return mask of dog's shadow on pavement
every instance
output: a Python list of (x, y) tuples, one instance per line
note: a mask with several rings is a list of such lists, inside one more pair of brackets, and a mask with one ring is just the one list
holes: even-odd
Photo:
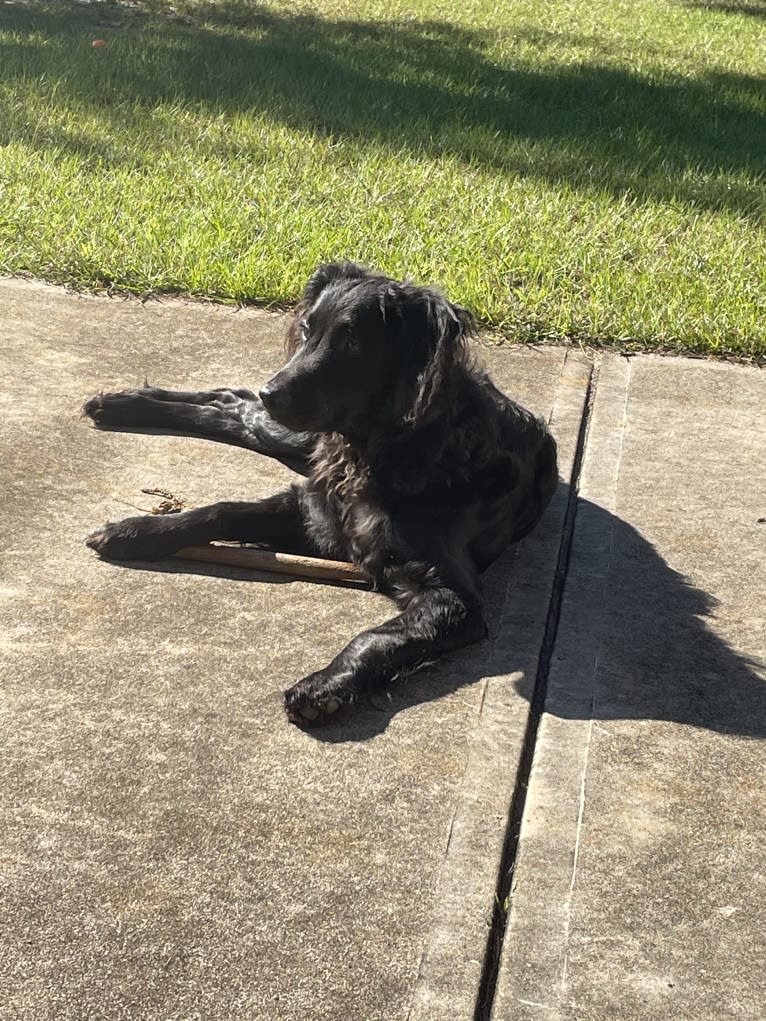
[[(559, 717), (574, 719), (661, 719), (749, 738), (766, 738), (766, 671), (763, 663), (747, 660), (716, 633), (713, 624), (719, 601), (674, 570), (634, 527), (590, 501), (578, 499), (575, 532), (575, 552), (564, 587), (558, 634), (550, 660), (556, 684), (549, 689), (545, 710)], [(489, 641), (461, 650), (359, 702), (325, 726), (307, 732), (327, 744), (363, 741), (384, 732), (395, 715), (422, 703), (436, 701), (488, 677), (518, 674), (520, 642), (513, 642), (513, 620), (504, 620), (497, 605), (506, 587), (523, 571), (522, 558), (536, 555), (524, 543), (501, 558), (487, 573)], [(257, 583), (284, 584), (296, 579), (217, 565), (172, 561), (152, 564), (130, 563), (132, 569), (236, 578)], [(513, 682), (519, 694), (531, 703), (537, 678), (528, 674)], [(503, 642), (495, 642), (500, 627), (504, 629)], [(540, 529), (556, 527), (544, 518)], [(538, 631), (542, 643), (544, 621)]]
[[(714, 631), (718, 599), (694, 586), (670, 566), (634, 527), (589, 501), (579, 499), (575, 540), (586, 563), (573, 560), (565, 586), (558, 636), (551, 655), (551, 678), (556, 677), (548, 692), (546, 711), (563, 718), (610, 720), (663, 720), (747, 738), (766, 738), (766, 671), (762, 662), (751, 661), (730, 646)], [(364, 740), (385, 730), (394, 715), (419, 703), (439, 699), (486, 676), (511, 675), (520, 669), (514, 656), (513, 623), (505, 621), (503, 641), (494, 644), (489, 672), (486, 642), (454, 654), (376, 697), (374, 705), (359, 703), (354, 712), (313, 733), (318, 739), (330, 742)], [(532, 700), (536, 677), (526, 676), (512, 684), (525, 699)], [(505, 557), (491, 570), (511, 571), (510, 584), (517, 569), (513, 558)], [(583, 547), (592, 537), (602, 551), (590, 563)], [(746, 636), (747, 621), (737, 625)], [(526, 556), (522, 545), (518, 557)]]
[[(605, 576), (586, 577), (590, 565), (575, 564), (570, 605), (563, 609), (575, 617), (576, 634), (554, 648), (552, 670), (558, 670), (556, 689), (549, 693), (547, 710), (565, 718), (665, 720), (727, 734), (758, 738), (766, 737), (766, 664), (746, 658), (716, 632), (716, 616), (731, 629), (732, 621), (726, 605), (672, 568), (636, 528), (588, 500), (578, 501), (576, 541), (581, 541), (581, 554), (599, 543), (609, 564)], [(747, 619), (737, 619), (736, 627), (743, 638), (749, 637)], [(526, 696), (529, 692), (526, 682), (519, 687)], [(571, 661), (572, 677), (566, 674)]]

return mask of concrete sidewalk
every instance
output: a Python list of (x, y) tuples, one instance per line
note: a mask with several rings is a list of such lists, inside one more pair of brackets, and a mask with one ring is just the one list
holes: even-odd
[[(166, 488), (190, 504), (267, 495), (292, 478), (285, 468), (249, 452), (186, 438), (97, 432), (78, 417), (81, 400), (93, 392), (150, 382), (175, 387), (259, 384), (280, 364), (282, 317), (174, 301), (146, 303), (76, 296), (32, 282), (0, 280), (2, 515), (6, 539), (0, 584), (0, 702), (5, 766), (0, 784), (0, 1020), (5, 1021), (403, 1021), (546, 1019), (763, 1018), (766, 913), (764, 603), (766, 379), (755, 369), (670, 359), (604, 357), (596, 367), (579, 351), (488, 349), (483, 354), (499, 386), (550, 419), (560, 445), (563, 483), (540, 529), (487, 573), (490, 640), (444, 661), (342, 723), (308, 734), (286, 724), (278, 696), (285, 684), (327, 661), (354, 633), (391, 615), (390, 603), (371, 593), (173, 563), (146, 570), (101, 563), (81, 543), (89, 529), (157, 503), (143, 488)], [(495, 908), (507, 869), (514, 870), (508, 914)], [(532, 696), (539, 672), (549, 678), (545, 713)], [(584, 452), (580, 442), (591, 378), (595, 397)], [(528, 789), (519, 842), (511, 824)], [(581, 454), (583, 466), (579, 500), (570, 484)], [(562, 595), (561, 546), (572, 554)]]
[(576, 529), (517, 856), (494, 1021), (538, 1019), (650, 1021), (763, 1021), (766, 1012), (766, 530), (766, 376), (756, 369), (675, 359), (610, 357), (601, 365), (580, 484)]

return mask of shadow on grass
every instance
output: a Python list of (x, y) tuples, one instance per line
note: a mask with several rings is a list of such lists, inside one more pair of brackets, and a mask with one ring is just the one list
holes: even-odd
[[(693, 79), (668, 76), (650, 78), (610, 65), (498, 65), (490, 53), (498, 34), (435, 22), (328, 21), (315, 16), (278, 13), (244, 1), (207, 7), (195, 19), (153, 18), (122, 7), (61, 2), (54, 5), (19, 2), (3, 9), (0, 27), (11, 31), (0, 44), (0, 65), (5, 81), (33, 79), (55, 94), (54, 102), (92, 116), (114, 138), (146, 120), (160, 104), (176, 104), (226, 116), (260, 114), (294, 128), (332, 138), (378, 142), (397, 150), (451, 156), (510, 174), (642, 198), (677, 199), (705, 207), (761, 216), (764, 202), (761, 178), (766, 174), (766, 95), (763, 78), (711, 71)], [(37, 146), (54, 146), (89, 157), (119, 161), (120, 147), (62, 129), (52, 135), (17, 110), (0, 113), (0, 143), (18, 136)], [(96, 35), (107, 36), (109, 46), (94, 50), (89, 44)]]
[(740, 2), (740, 0), (684, 0), (684, 5), (693, 8), (708, 11), (721, 12), (762, 18), (766, 18), (766, 2)]

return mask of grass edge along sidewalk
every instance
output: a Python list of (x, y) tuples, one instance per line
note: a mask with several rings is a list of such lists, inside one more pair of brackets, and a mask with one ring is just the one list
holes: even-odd
[(170, 4), (62, 3), (5, 4), (0, 14), (0, 270), (88, 288), (145, 294), (180, 293), (236, 302), (281, 305), (294, 300), (317, 261), (352, 256), (389, 273), (437, 283), (501, 336), (524, 341), (569, 341), (762, 360), (766, 352), (766, 236), (763, 232), (766, 100), (759, 78), (766, 50), (762, 20), (734, 4), (707, 10), (684, 0), (652, 0), (640, 6), (551, 2), (543, 25), (537, 5), (524, 1), (503, 12), (480, 0), (454, 11), (425, 0), (414, 17), (402, 0), (385, 5), (365, 0), (350, 15), (332, 0), (265, 6), (244, 2)]

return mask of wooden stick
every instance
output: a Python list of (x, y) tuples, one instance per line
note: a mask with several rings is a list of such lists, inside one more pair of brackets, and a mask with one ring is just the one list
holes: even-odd
[(210, 544), (206, 545), (184, 547), (174, 555), (178, 558), (244, 568), (251, 570), (285, 574), (295, 577), (319, 579), (337, 582), (369, 584), (369, 578), (353, 563), (321, 559), (253, 548)]

